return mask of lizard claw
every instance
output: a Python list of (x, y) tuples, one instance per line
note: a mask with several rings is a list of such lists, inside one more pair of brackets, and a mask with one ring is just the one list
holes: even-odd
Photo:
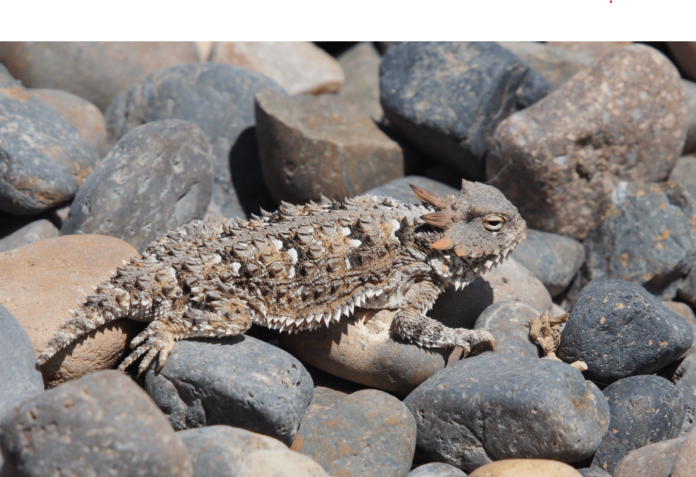
[(118, 369), (124, 371), (132, 363), (143, 355), (145, 355), (138, 367), (138, 378), (146, 370), (154, 359), (158, 356), (158, 363), (156, 371), (160, 371), (164, 365), (174, 346), (175, 342), (174, 338), (169, 334), (157, 328), (148, 328), (131, 341), (131, 347), (136, 349), (119, 365)]

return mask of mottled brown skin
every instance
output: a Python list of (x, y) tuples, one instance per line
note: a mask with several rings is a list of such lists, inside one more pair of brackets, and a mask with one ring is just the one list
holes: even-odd
[(401, 337), (424, 346), (461, 346), (466, 354), (477, 344), (495, 345), (492, 335), (484, 330), (450, 329), (425, 315), (441, 292), (449, 285), (465, 286), (478, 275), (501, 262), (526, 235), (526, 225), (514, 206), (496, 189), (483, 184), (464, 182), (461, 194), (442, 198), (412, 185), (415, 194), (425, 205), (405, 204), (392, 199), (362, 196), (341, 203), (327, 200), (298, 207), (284, 203), (277, 212), (245, 221), (195, 222), (167, 234), (149, 246), (141, 259), (134, 258), (98, 288), (60, 329), (38, 359), (41, 364), (72, 341), (95, 328), (120, 317), (149, 322), (148, 328), (130, 343), (135, 351), (118, 367), (122, 370), (145, 354), (138, 371), (143, 372), (157, 355), (160, 369), (177, 340), (195, 337), (221, 337), (244, 333), (254, 323), (283, 331), (307, 330), (339, 321), (343, 315), (352, 316), (355, 307), (398, 310), (392, 326)]

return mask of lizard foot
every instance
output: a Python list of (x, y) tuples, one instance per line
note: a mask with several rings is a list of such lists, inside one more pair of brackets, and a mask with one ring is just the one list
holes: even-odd
[(119, 365), (118, 369), (124, 371), (132, 363), (143, 355), (145, 355), (138, 368), (138, 377), (146, 370), (155, 357), (158, 357), (158, 363), (156, 371), (160, 371), (174, 347), (175, 339), (171, 334), (156, 327), (150, 327), (141, 333), (131, 341), (131, 347), (136, 349)]
[(463, 349), (461, 358), (465, 358), (471, 353), (472, 349), (477, 352), (489, 350), (494, 351), (495, 349), (495, 340), (490, 332), (483, 330), (458, 329), (456, 339), (455, 345)]

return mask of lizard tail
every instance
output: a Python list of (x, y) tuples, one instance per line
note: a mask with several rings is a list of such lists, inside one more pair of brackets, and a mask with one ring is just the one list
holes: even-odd
[(103, 283), (95, 289), (95, 294), (87, 296), (87, 301), (81, 304), (77, 310), (71, 310), (72, 317), (64, 322), (38, 357), (38, 364), (42, 365), (58, 352), (89, 332), (121, 317), (128, 316), (130, 308), (130, 297), (127, 292), (108, 283)]

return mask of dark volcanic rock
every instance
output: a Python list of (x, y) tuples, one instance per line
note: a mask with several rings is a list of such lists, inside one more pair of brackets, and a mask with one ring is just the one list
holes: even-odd
[(495, 339), (496, 344), (494, 354), (508, 354), (531, 358), (540, 357), (540, 349), (529, 338), (529, 321), (540, 317), (541, 313), (525, 304), (515, 301), (502, 301), (493, 304), (484, 310), (476, 321), (474, 328), (489, 331)]
[(601, 278), (616, 278), (640, 284), (650, 292), (664, 300), (669, 300), (674, 297), (685, 276), (696, 261), (696, 202), (681, 184), (673, 182), (658, 183), (622, 182), (612, 192), (601, 205), (596, 225), (590, 230), (584, 243), (587, 251), (585, 276), (591, 280)]
[(377, 390), (366, 390), (353, 393), (324, 414), (303, 422), (300, 430), (292, 445), (291, 449), (309, 456), (321, 464), (331, 475), (402, 477), (407, 475), (411, 467), (416, 441), (416, 428), (414, 419), (406, 406), (393, 396)]
[[(670, 477), (675, 461), (685, 442), (686, 438), (679, 438), (677, 439), (672, 439), (644, 446), (630, 452), (618, 463), (613, 472), (613, 477)], [(611, 474), (597, 474), (599, 477), (608, 476)], [(595, 477), (592, 473), (585, 477)]]
[(338, 57), (338, 61), (345, 75), (345, 81), (338, 94), (342, 98), (352, 107), (362, 115), (379, 123), (383, 118), (384, 113), (380, 103), (379, 76), (379, 70), (381, 58), (379, 53), (371, 42), (363, 42), (352, 47)]
[(515, 248), (512, 257), (533, 273), (547, 288), (552, 296), (557, 296), (567, 288), (584, 262), (585, 251), (581, 243), (573, 239), (559, 235), (535, 230), (528, 229), (526, 238)]
[(449, 194), (457, 196), (461, 191), (440, 182), (421, 176), (407, 176), (390, 181), (390, 182), (373, 188), (365, 192), (364, 195), (387, 196), (401, 201), (405, 203), (421, 203), (415, 196), (409, 185), (412, 184), (425, 189), (443, 197)]
[(604, 392), (609, 404), (611, 415), (609, 430), (604, 436), (594, 456), (592, 467), (596, 467), (612, 473), (620, 460), (630, 452), (646, 445), (674, 438), (678, 434), (684, 418), (684, 408), (680, 392), (666, 379), (656, 376), (634, 376), (620, 380), (607, 387)]
[(526, 106), (546, 95), (551, 87), (541, 76), (500, 45), (489, 42), (404, 42), (391, 44), (380, 64), (380, 95), (386, 118), (404, 136), (424, 153), (471, 179), (481, 180), (485, 178), (483, 161), (489, 137), (500, 122), (517, 108)]
[(78, 188), (93, 169), (98, 159), (96, 155), (74, 127), (65, 119), (45, 104), (34, 97), (17, 82), (0, 83), (0, 210), (18, 215), (36, 215), (49, 208), (60, 204), (72, 198)]
[(329, 95), (318, 97), (308, 95), (289, 97), (270, 91), (256, 95), (256, 117), (263, 175), (271, 193), (276, 199), (297, 203), (320, 199), (320, 194), (338, 200), (357, 195), (404, 175), (404, 160), (401, 148), (378, 128), (373, 121), (362, 116), (339, 98)]
[(67, 221), (62, 225), (61, 234), (66, 235), (80, 233), (110, 235), (126, 241), (142, 252), (150, 242), (178, 226), (203, 217), (210, 198), (212, 183), (212, 168), (209, 145), (205, 135), (197, 126), (187, 121), (175, 120), (163, 120), (144, 125), (134, 130), (122, 138), (88, 179), (73, 201)]
[(44, 390), (44, 383), (36, 362), (37, 361), (36, 352), (28, 336), (20, 324), (9, 311), (0, 305), (0, 361), (0, 420), (14, 405)]
[(180, 63), (198, 62), (198, 55), (194, 42), (2, 42), (0, 46), (0, 60), (14, 77), (21, 80), (24, 85), (31, 88), (50, 88), (68, 91), (84, 98), (104, 110), (118, 93), (155, 71)]
[(410, 472), (407, 477), (466, 477), (466, 474), (461, 470), (448, 464), (442, 463), (430, 463), (419, 467)]
[(129, 378), (120, 372), (108, 370), (91, 374), (69, 383), (64, 384), (25, 401), (13, 411), (4, 416), (0, 425), (0, 446), (7, 463), (12, 468), (19, 468), (17, 475), (41, 477), (51, 475), (121, 475), (150, 477), (163, 476), (192, 476), (192, 465), (186, 448), (160, 411), (146, 394)]
[(187, 448), (192, 461), (194, 477), (228, 477), (237, 475), (237, 471), (249, 454), (258, 450), (286, 450), (287, 446), (273, 438), (238, 428), (221, 425), (199, 428), (178, 432), (177, 435)]
[(225, 339), (204, 339), (178, 342), (161, 371), (156, 373), (150, 368), (145, 374), (144, 387), (168, 417), (177, 430), (222, 424), (233, 426), (273, 437), (287, 444), (292, 442), (305, 410), (311, 401), (313, 386), (311, 378), (300, 362), (286, 352), (248, 336), (241, 336)]
[(686, 121), (686, 125), (687, 133), (686, 140), (684, 145), (683, 154), (688, 154), (696, 151), (696, 83), (686, 80), (682, 80), (686, 95), (688, 110)]
[(418, 428), (417, 452), (420, 457), (432, 461), (444, 461), (468, 472), (493, 460), (512, 458), (541, 458), (572, 462), (591, 456), (599, 444), (609, 425), (609, 409), (604, 397), (594, 384), (584, 380), (580, 372), (564, 363), (550, 360), (488, 353), (484, 355), (464, 359), (436, 374), (411, 393), (404, 401), (414, 415)]
[[(254, 127), (254, 95), (262, 90), (269, 89), (284, 95), (282, 88), (269, 78), (245, 68), (215, 63), (196, 63), (177, 66), (158, 71), (132, 87), (120, 93), (114, 100), (105, 113), (109, 133), (117, 140), (141, 124), (161, 119), (176, 118), (190, 121), (199, 126), (208, 137), (215, 157), (213, 194), (208, 213), (213, 216), (232, 218), (258, 212), (259, 207), (269, 210), (275, 209), (275, 203), (267, 191), (261, 175)], [(240, 183), (247, 188), (243, 191), (236, 190)], [(250, 198), (242, 194), (251, 190), (253, 194)]]
[(557, 355), (562, 360), (569, 363), (579, 360), (584, 361), (588, 367), (585, 375), (594, 381), (606, 384), (631, 376), (654, 373), (683, 355), (692, 344), (694, 335), (692, 328), (684, 319), (665, 307), (662, 303), (642, 287), (633, 283), (620, 280), (599, 279), (591, 282), (582, 290), (563, 331)]
[[(59, 235), (59, 230), (51, 221), (44, 219), (34, 220), (23, 225), (21, 221), (17, 220), (13, 217), (9, 220), (10, 224), (4, 223), (0, 228), (0, 252), (11, 250), (44, 239), (56, 237)], [(7, 217), (0, 217), (3, 223)], [(19, 228), (15, 228), (18, 224)]]
[(500, 189), (518, 208), (530, 228), (568, 235), (582, 241), (591, 226), (602, 199), (621, 181), (657, 181), (666, 179), (684, 145), (686, 109), (683, 87), (675, 67), (655, 49), (641, 45), (631, 45), (611, 52), (590, 67), (580, 72), (536, 104), (505, 119), (495, 130), (486, 159), (486, 174), (490, 184)]

